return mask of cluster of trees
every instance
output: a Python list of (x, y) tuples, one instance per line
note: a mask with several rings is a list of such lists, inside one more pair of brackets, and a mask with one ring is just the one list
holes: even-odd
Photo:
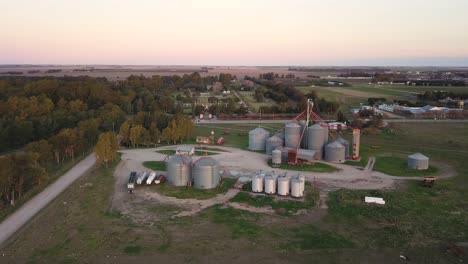
[(425, 101), (436, 101), (440, 100), (445, 99), (449, 97), (453, 99), (468, 99), (468, 93), (459, 93), (443, 91), (424, 91), (426, 92), (417, 95), (418, 99)]
[(22, 196), (24, 192), (36, 185), (41, 185), (48, 177), (48, 173), (39, 163), (39, 156), (30, 152), (26, 152), (0, 156), (0, 209), (8, 205), (14, 205), (16, 199)]
[(259, 79), (269, 80), (272, 81), (276, 78), (288, 78), (292, 79), (295, 78), (295, 75), (291, 73), (289, 73), (285, 75), (283, 74), (279, 75), (278, 73), (269, 72), (267, 73), (259, 74)]
[(377, 103), (382, 102), (386, 102), (386, 98), (377, 98), (372, 97), (368, 98), (368, 104), (369, 106), (373, 106)]
[(106, 133), (101, 133), (97, 142), (94, 148), (94, 152), (96, 156), (96, 159), (97, 163), (102, 164), (108, 167), (109, 163), (114, 161), (115, 158), (117, 154), (117, 152), (116, 152), (118, 148), (117, 138), (114, 132), (104, 132)]

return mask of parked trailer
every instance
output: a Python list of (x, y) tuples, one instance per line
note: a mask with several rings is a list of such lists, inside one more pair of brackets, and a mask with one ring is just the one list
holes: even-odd
[(149, 176), (147, 180), (146, 179), (146, 184), (148, 185), (152, 184), (156, 177), (156, 172), (152, 172)]
[(155, 183), (156, 184), (160, 184), (164, 182), (165, 180), (165, 176), (161, 174), (161, 176), (160, 174), (157, 178), (156, 176)]
[(142, 183), (146, 181), (148, 177), (148, 173), (146, 172), (142, 172), (138, 178), (137, 177), (137, 182), (135, 182), (139, 185), (144, 184)]
[(136, 177), (136, 172), (131, 172), (130, 175), (127, 185), (128, 192), (131, 193), (132, 193), (135, 187)]

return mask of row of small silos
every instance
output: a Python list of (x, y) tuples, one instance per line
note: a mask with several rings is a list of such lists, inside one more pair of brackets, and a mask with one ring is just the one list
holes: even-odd
[(211, 189), (217, 187), (220, 182), (219, 172), (220, 168), (219, 163), (211, 157), (203, 157), (195, 162), (188, 156), (184, 155), (173, 155), (166, 161), (167, 173), (167, 180), (169, 184), (176, 186), (190, 186), (193, 180), (193, 184), (194, 188), (201, 189)]
[(252, 191), (256, 193), (266, 192), (264, 193), (268, 194), (277, 194), (281, 196), (287, 196), (291, 195), (293, 197), (299, 198), (304, 196), (305, 182), (305, 177), (301, 175), (294, 177), (283, 176), (277, 177), (274, 175), (257, 174), (252, 179)]

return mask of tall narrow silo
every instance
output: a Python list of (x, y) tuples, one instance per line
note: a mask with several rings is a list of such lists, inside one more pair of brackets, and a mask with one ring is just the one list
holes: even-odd
[(325, 130), (321, 125), (317, 123), (317, 124), (313, 125), (308, 128), (308, 149), (315, 150), (316, 152), (315, 158), (320, 160), (323, 156), (323, 150), (325, 139)]
[(269, 132), (262, 128), (255, 128), (249, 132), (249, 150), (260, 151), (265, 150), (266, 146), (266, 139), (270, 136)]
[(300, 144), (301, 128), (298, 124), (292, 123), (288, 123), (285, 127), (285, 146), (287, 147), (296, 149), (299, 145)]
[(192, 160), (190, 157), (183, 155), (174, 155), (169, 158), (166, 162), (167, 170), (167, 182), (175, 186), (186, 186), (190, 183), (192, 179), (191, 174), (191, 169)]
[(266, 140), (266, 154), (271, 154), (273, 150), (277, 148), (279, 146), (283, 146), (283, 140), (279, 137), (275, 135), (271, 137)]
[(282, 154), (280, 150), (276, 149), (272, 151), (272, 165), (275, 166), (280, 166), (282, 162)]
[(329, 138), (329, 129), (328, 125), (327, 125), (323, 127), (324, 129), (324, 146), (328, 144)]

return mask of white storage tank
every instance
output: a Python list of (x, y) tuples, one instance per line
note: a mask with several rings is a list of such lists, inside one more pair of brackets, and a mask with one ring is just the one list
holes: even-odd
[(296, 198), (300, 198), (304, 196), (304, 192), (302, 186), (303, 186), (302, 183), (303, 183), (300, 179), (296, 178), (292, 178), (294, 179), (291, 179), (291, 196)]
[(301, 187), (302, 185), (301, 189), (304, 194), (305, 188), (305, 181), (306, 179), (304, 175), (299, 175), (298, 178), (301, 182)]
[(325, 160), (329, 162), (344, 163), (345, 161), (345, 147), (341, 144), (336, 141), (332, 141), (334, 142), (328, 144), (325, 148)]
[(278, 195), (287, 196), (290, 194), (290, 179), (287, 177), (279, 177), (277, 180), (277, 187)]
[(270, 138), (270, 133), (264, 129), (259, 127), (254, 129), (249, 132), (249, 145), (248, 149), (250, 150), (259, 151), (264, 151), (266, 148), (266, 140), (269, 136)]
[(259, 175), (255, 175), (252, 179), (252, 192), (254, 192), (258, 193), (263, 192), (263, 177)]
[(276, 180), (274, 176), (269, 175), (264, 178), (264, 187), (265, 193), (270, 194), (275, 194), (276, 192)]
[(418, 170), (427, 170), (429, 167), (429, 158), (426, 156), (420, 153), (414, 153), (416, 154), (409, 155), (408, 158), (408, 168)]
[(282, 162), (281, 163), (282, 159), (282, 154), (280, 150), (275, 149), (275, 150), (272, 151), (272, 165), (276, 166), (280, 166)]
[(220, 181), (219, 171), (220, 169), (219, 163), (211, 157), (203, 157), (194, 163), (193, 170), (193, 176), (194, 188), (199, 189), (211, 189), (215, 188), (219, 185)]
[(287, 147), (296, 149), (300, 143), (301, 129), (301, 128), (298, 124), (294, 123), (288, 123), (285, 127), (285, 146)]
[(281, 139), (278, 135), (277, 137), (276, 135), (271, 137), (266, 140), (266, 154), (272, 154), (272, 151), (276, 149), (279, 146), (283, 146), (283, 139)]

